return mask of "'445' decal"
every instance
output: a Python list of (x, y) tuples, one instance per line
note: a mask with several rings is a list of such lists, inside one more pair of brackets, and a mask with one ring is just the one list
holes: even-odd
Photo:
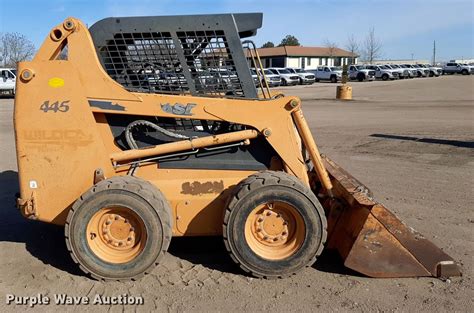
[(55, 113), (58, 112), (67, 112), (69, 109), (69, 104), (70, 100), (60, 102), (58, 101), (51, 103), (49, 102), (51, 101), (46, 101), (40, 106), (40, 110), (41, 110), (46, 113), (52, 111)]

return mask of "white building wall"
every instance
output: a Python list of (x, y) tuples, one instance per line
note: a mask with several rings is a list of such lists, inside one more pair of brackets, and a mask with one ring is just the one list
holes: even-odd
[(301, 66), (301, 62), (300, 58), (296, 58), (288, 57), (286, 59), (286, 66), (292, 68), (300, 68)]
[[(317, 69), (318, 66), (334, 66), (335, 62), (335, 59), (330, 57), (284, 57), (284, 66), (294, 68), (304, 68), (308, 70), (312, 70)], [(264, 58), (262, 60), (264, 67), (273, 67), (278, 66), (272, 63), (272, 58)], [(341, 59), (341, 65), (347, 64), (347, 65), (351, 62), (350, 58), (345, 57)], [(358, 64), (358, 58), (354, 58), (354, 64)]]
[(315, 57), (307, 57), (306, 60), (305, 69), (310, 70), (316, 69), (318, 67), (320, 59)]

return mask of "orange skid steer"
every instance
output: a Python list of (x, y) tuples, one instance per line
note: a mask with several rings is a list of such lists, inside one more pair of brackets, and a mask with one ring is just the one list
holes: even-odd
[(386, 208), (374, 200), (366, 187), (328, 158), (320, 154), (302, 112), (302, 104), (297, 97), (271, 94), (265, 77), (253, 78), (249, 66), (257, 67), (256, 75), (264, 75), (256, 49), (243, 50), (242, 39), (254, 35), (262, 23), (262, 13), (209, 15), (109, 18), (99, 21), (89, 29), (79, 20), (70, 18), (53, 28), (31, 62), (20, 62), (14, 118), (20, 189), (17, 205), (25, 217), (64, 226), (67, 247), (73, 259), (83, 271), (97, 279), (108, 280), (136, 279), (151, 271), (165, 254), (173, 236), (222, 236), (230, 256), (243, 270), (255, 276), (270, 278), (289, 276), (314, 263), (325, 247), (338, 250), (347, 267), (371, 277), (457, 276), (460, 272), (453, 259), (402, 222)]

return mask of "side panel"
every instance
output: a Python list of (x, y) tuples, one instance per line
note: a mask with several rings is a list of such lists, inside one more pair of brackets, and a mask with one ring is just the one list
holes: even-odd
[(174, 220), (173, 231), (173, 236), (214, 235), (220, 235), (222, 232), (223, 216), (227, 199), (229, 194), (235, 185), (245, 178), (254, 173), (253, 171), (198, 170), (176, 169), (158, 169), (155, 165), (141, 166), (136, 172), (136, 176), (143, 178), (151, 182), (159, 188), (165, 195), (173, 211), (173, 216)]
[(23, 210), (22, 214), (42, 221), (63, 224), (66, 216), (68, 207), (84, 192), (93, 185), (94, 171), (98, 168), (102, 168), (107, 176), (111, 176), (114, 172), (103, 143), (97, 130), (97, 125), (87, 101), (82, 92), (81, 82), (74, 67), (67, 61), (39, 61), (20, 63), (19, 68), (20, 73), (26, 66), (34, 72), (34, 79), (28, 82), (18, 81), (18, 92), (15, 101), (14, 119), (21, 194), (21, 199), (34, 199), (35, 214), (29, 214)]

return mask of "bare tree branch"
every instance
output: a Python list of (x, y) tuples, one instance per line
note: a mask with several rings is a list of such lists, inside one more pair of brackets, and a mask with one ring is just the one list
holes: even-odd
[(335, 55), (336, 50), (338, 47), (336, 43), (329, 40), (330, 39), (325, 39), (324, 44), (324, 45), (328, 50), (328, 54), (331, 58), (332, 57)]
[(32, 42), (25, 36), (19, 33), (5, 33), (0, 35), (0, 61), (3, 67), (16, 67), (16, 63), (21, 61), (28, 60), (32, 58), (35, 52), (35, 48)]
[(348, 36), (347, 42), (345, 47), (352, 55), (350, 64), (354, 64), (355, 56), (355, 55), (359, 54), (359, 43), (355, 37), (354, 34), (350, 34), (352, 35)]
[(381, 56), (382, 46), (382, 42), (376, 37), (375, 33), (375, 29), (372, 27), (369, 31), (364, 43), (364, 57), (365, 61), (369, 63), (373, 63), (373, 61)]

